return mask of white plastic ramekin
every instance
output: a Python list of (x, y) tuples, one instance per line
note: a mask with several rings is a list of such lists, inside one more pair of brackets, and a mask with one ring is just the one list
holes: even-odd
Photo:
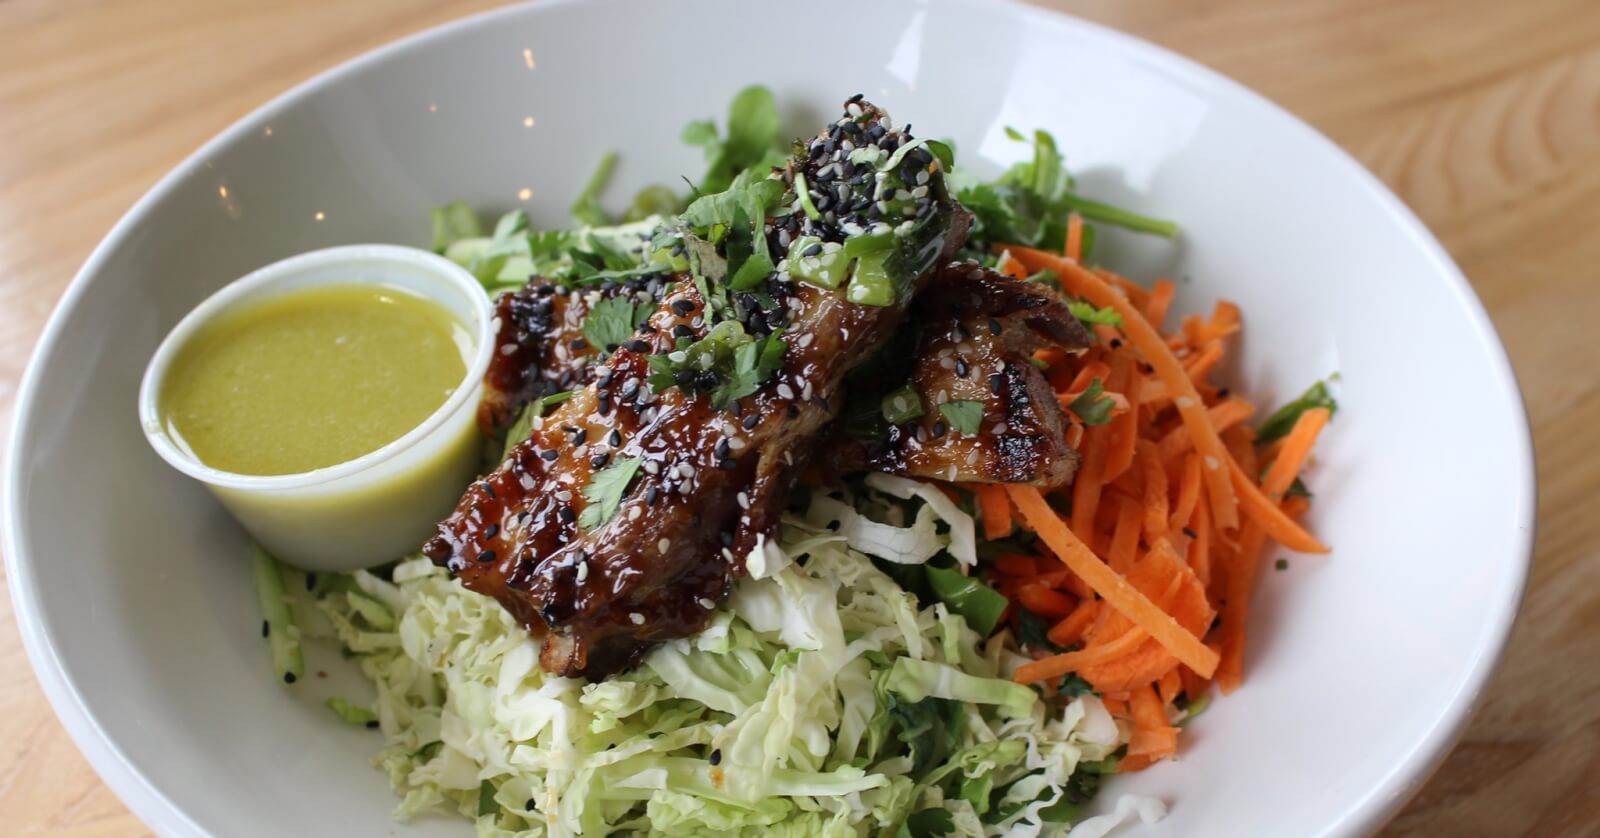
[[(377, 564), (417, 551), (440, 518), (449, 513), (478, 469), (481, 447), (475, 421), (483, 379), (494, 348), (493, 306), (474, 276), (448, 259), (426, 251), (394, 245), (352, 245), (309, 252), (266, 266), (224, 287), (185, 316), (159, 346), (142, 381), (138, 411), (145, 434), (158, 454), (176, 469), (204, 483), (256, 541), (280, 560), (311, 570), (345, 571)], [(401, 438), (351, 461), (299, 474), (264, 476), (229, 473), (204, 464), (168, 433), (159, 411), (159, 399), (167, 372), (176, 355), (204, 324), (236, 307), (311, 288), (351, 284), (383, 287), (418, 295), (444, 307), (461, 325), (456, 336), (468, 361), (464, 378), (441, 407)]]

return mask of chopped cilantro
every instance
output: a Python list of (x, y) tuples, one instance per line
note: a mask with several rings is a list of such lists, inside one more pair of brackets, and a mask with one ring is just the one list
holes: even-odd
[(1124, 325), (1120, 314), (1109, 306), (1098, 308), (1087, 302), (1074, 300), (1068, 303), (1068, 307), (1071, 313), (1087, 327), (1091, 327), (1095, 325), (1107, 325), (1116, 328), (1120, 328)]
[(630, 338), (655, 309), (655, 305), (648, 303), (636, 303), (628, 296), (601, 299), (591, 309), (584, 320), (582, 331), (589, 344), (601, 351), (610, 352)]
[(1287, 570), (1289, 567), (1289, 561), (1285, 558), (1280, 558), (1276, 560), (1275, 565), (1276, 570), (1281, 571)]
[(701, 340), (692, 342), (682, 338), (672, 352), (650, 356), (648, 361), (651, 372), (649, 383), (658, 391), (678, 386), (688, 391), (710, 393), (714, 409), (720, 410), (732, 402), (754, 392), (782, 366), (788, 345), (776, 332), (758, 340), (751, 337), (737, 321), (720, 322)]
[(895, 838), (938, 838), (955, 833), (953, 814), (949, 810), (940, 808), (931, 808), (918, 811), (908, 816), (895, 833)]
[(478, 818), (498, 813), (499, 807), (494, 798), (496, 789), (490, 780), (485, 779), (480, 784), (477, 808)]
[(1337, 412), (1337, 404), (1331, 394), (1325, 381), (1318, 380), (1300, 396), (1276, 410), (1257, 428), (1256, 444), (1266, 444), (1281, 438), (1287, 434), (1305, 411), (1317, 407), (1327, 408), (1331, 413)]
[(952, 429), (964, 435), (973, 436), (979, 433), (984, 412), (984, 404), (980, 401), (951, 401), (939, 405), (939, 410)]
[(722, 192), (729, 187), (738, 174), (748, 169), (755, 168), (777, 156), (780, 150), (778, 108), (772, 92), (763, 86), (753, 85), (742, 89), (730, 103), (727, 119), (727, 134), (725, 139), (719, 136), (715, 124), (708, 120), (692, 122), (685, 127), (681, 136), (683, 143), (703, 147), (708, 165), (707, 171), (698, 184), (698, 191), (703, 194)]
[(1087, 426), (1096, 426), (1105, 424), (1111, 421), (1111, 411), (1116, 403), (1109, 397), (1104, 395), (1104, 388), (1099, 378), (1094, 378), (1084, 392), (1070, 403), (1069, 408)]
[(629, 484), (643, 462), (642, 458), (618, 458), (603, 470), (593, 473), (589, 483), (581, 492), (588, 503), (581, 513), (578, 524), (585, 530), (592, 530), (604, 525), (616, 512)]
[(1024, 649), (1036, 649), (1052, 653), (1058, 653), (1064, 650), (1048, 639), (1050, 624), (1043, 618), (1025, 608), (1019, 608), (1017, 612), (1016, 639), (1018, 646)]
[(1063, 678), (1058, 687), (1062, 696), (1070, 698), (1093, 693), (1092, 685), (1076, 673), (1072, 673)]

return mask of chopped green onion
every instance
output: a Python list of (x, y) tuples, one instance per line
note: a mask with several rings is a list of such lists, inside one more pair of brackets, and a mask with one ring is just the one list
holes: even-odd
[(274, 673), (284, 684), (293, 684), (304, 675), (304, 663), (300, 640), (300, 632), (289, 605), (279, 564), (257, 545), (253, 550), (254, 577), (258, 600), (264, 619), (264, 629), (269, 645)]
[(844, 252), (847, 257), (854, 258), (881, 251), (892, 249), (897, 239), (891, 231), (878, 234), (853, 236), (845, 241), (843, 247)]
[(813, 220), (821, 220), (821, 214), (810, 197), (806, 179), (801, 171), (794, 174), (794, 187), (800, 201), (802, 208), (808, 217)]
[[(818, 238), (806, 236), (798, 238), (791, 244), (788, 254), (788, 271), (791, 276), (814, 286), (830, 289), (837, 288), (845, 278), (849, 265), (849, 260), (843, 253), (839, 244), (824, 242)], [(802, 255), (814, 248), (820, 248), (819, 252), (811, 256)]]
[(356, 591), (348, 591), (346, 596), (352, 608), (374, 629), (381, 631), (389, 631), (394, 629), (396, 624), (393, 615), (383, 603)]
[(375, 727), (378, 720), (376, 714), (368, 708), (355, 705), (339, 697), (331, 697), (326, 700), (325, 705), (345, 722), (353, 725), (365, 727)]
[(888, 251), (879, 251), (862, 257), (857, 260), (854, 273), (847, 290), (847, 298), (850, 302), (863, 305), (880, 306), (893, 305), (897, 296), (894, 284), (885, 266)]

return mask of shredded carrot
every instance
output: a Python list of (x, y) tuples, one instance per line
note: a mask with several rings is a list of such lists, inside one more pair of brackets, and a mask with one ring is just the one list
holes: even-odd
[(1145, 316), (1151, 324), (1158, 327), (1164, 320), (1175, 294), (1175, 285), (1171, 280), (1161, 279), (1156, 281), (1148, 303), (1144, 307)]
[(1085, 434), (1083, 460), (1073, 482), (1071, 525), (1080, 539), (1089, 540), (1093, 538), (1095, 517), (1098, 509), (1102, 487), (1102, 476), (1107, 453), (1109, 427), (1103, 425), (1088, 429)]
[(996, 267), (999, 272), (1015, 279), (1026, 279), (1029, 275), (1027, 269), (1014, 257), (1008, 251), (1002, 253)]
[(1017, 553), (1006, 553), (998, 556), (994, 563), (995, 568), (1004, 574), (1015, 577), (1032, 578), (1040, 572), (1039, 564), (1035, 556)]
[(1189, 564), (1204, 587), (1209, 585), (1211, 574), (1211, 554), (1212, 526), (1207, 499), (1202, 495), (1190, 520), (1190, 528), (1195, 534), (1189, 548)]
[[(1113, 608), (1131, 620), (1182, 662), (1208, 677), (1215, 671), (1219, 657), (1195, 635), (1181, 626), (1173, 616), (1163, 611), (1092, 553), (1057, 516), (1037, 489), (1028, 486), (1006, 485), (1006, 491), (1030, 527), (1057, 557)], [(1017, 677), (1025, 682), (1019, 669)]]
[(1144, 486), (1144, 506), (1143, 510), (1145, 539), (1150, 542), (1169, 531), (1167, 523), (1169, 482), (1159, 457), (1156, 445), (1145, 439), (1140, 439), (1137, 446), (1137, 453)]
[(1025, 608), (1041, 617), (1054, 620), (1066, 617), (1075, 609), (1077, 604), (1073, 598), (1036, 583), (1027, 583), (1020, 586), (1017, 591), (1017, 599)]
[(1171, 706), (1182, 692), (1182, 681), (1179, 670), (1183, 667), (1175, 667), (1168, 670), (1156, 683), (1157, 692), (1164, 706)]
[(1078, 213), (1074, 212), (1069, 214), (1067, 222), (1064, 253), (1065, 257), (1081, 262), (1083, 220)]
[(1057, 678), (1076, 671), (1122, 658), (1140, 647), (1150, 637), (1141, 629), (1134, 629), (1111, 641), (1103, 644), (1093, 645), (1078, 651), (1064, 653), (1040, 659), (1018, 667), (1012, 678), (1019, 683), (1030, 683)]
[(1227, 453), (1215, 428), (1210, 424), (1204, 404), (1189, 377), (1155, 328), (1126, 298), (1117, 293), (1098, 276), (1063, 258), (1030, 248), (1019, 248), (1014, 255), (1032, 270), (1052, 269), (1056, 271), (1065, 289), (1097, 306), (1114, 308), (1122, 318), (1124, 332), (1166, 385), (1202, 459), (1202, 472), (1212, 503), (1212, 512), (1220, 529), (1233, 529), (1238, 526), (1238, 501), (1226, 467)]
[(1138, 546), (1143, 513), (1139, 503), (1123, 499), (1117, 505), (1117, 516), (1107, 557), (1110, 568), (1125, 575), (1132, 566)]
[(1058, 646), (1067, 647), (1079, 643), (1092, 622), (1096, 619), (1099, 609), (1099, 601), (1090, 596), (1081, 600), (1073, 612), (1052, 627), (1047, 633), (1047, 638)]
[[(1229, 469), (1233, 481), (1240, 494), (1243, 513), (1263, 529), (1265, 534), (1291, 550), (1310, 553), (1328, 553), (1329, 549), (1282, 511), (1280, 507), (1230, 458)], [(1273, 493), (1281, 494), (1286, 488)]]
[[(1243, 661), (1249, 605), (1264, 535), (1270, 535), (1286, 546), (1304, 552), (1326, 552), (1326, 548), (1305, 550), (1290, 543), (1254, 514), (1247, 505), (1248, 521), (1241, 536), (1240, 548), (1228, 580), (1228, 597), (1223, 610), (1220, 631), (1224, 664), (1216, 674), (1224, 692), (1232, 692), (1242, 683)], [(1305, 532), (1268, 497), (1281, 497), (1288, 489), (1309, 455), (1312, 445), (1331, 416), (1325, 408), (1314, 408), (1301, 414), (1286, 438), (1277, 458), (1269, 469), (1260, 488), (1266, 494), (1261, 497), (1275, 516), (1299, 533)], [(1304, 534), (1314, 547), (1321, 547), (1309, 534)], [(1243, 476), (1234, 463), (1234, 474)]]
[(984, 538), (991, 541), (1002, 539), (1010, 535), (1013, 527), (1010, 512), (1010, 507), (1002, 488), (996, 484), (973, 484), (968, 487), (973, 490), (979, 506), (983, 523)]
[(1182, 528), (1189, 519), (1197, 503), (1201, 490), (1201, 467), (1198, 455), (1190, 454), (1185, 460), (1177, 497), (1168, 525), (1168, 530), (1177, 530)]
[[(1212, 425), (1220, 433), (1252, 416), (1255, 411), (1255, 406), (1243, 399), (1229, 398), (1220, 401), (1208, 408), (1207, 415)], [(1160, 462), (1166, 462), (1192, 449), (1192, 436), (1181, 426), (1168, 432), (1159, 442)]]
[(1116, 383), (1117, 389), (1127, 402), (1127, 410), (1115, 416), (1110, 424), (1108, 451), (1101, 480), (1108, 483), (1115, 481), (1132, 466), (1138, 437), (1139, 399), (1141, 380), (1133, 368), (1134, 360), (1131, 353), (1119, 352), (1114, 355), (1112, 378)]

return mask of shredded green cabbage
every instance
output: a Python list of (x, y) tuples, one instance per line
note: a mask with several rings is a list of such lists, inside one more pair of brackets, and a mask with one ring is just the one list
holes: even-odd
[[(939, 518), (950, 531), (933, 537), (952, 552), (973, 521), (956, 506), (898, 482), (880, 480), (877, 490), (924, 500), (913, 525), (833, 531), (808, 514), (790, 520), (781, 544), (764, 541), (750, 558), (751, 569), (702, 634), (658, 646), (636, 670), (596, 683), (548, 675), (537, 666), (537, 643), (494, 601), (470, 592), (422, 557), (403, 561), (388, 581), (362, 571), (315, 600), (340, 643), (353, 652), (378, 693), (372, 706), (387, 744), (375, 759), (402, 798), (394, 813), (403, 820), (427, 812), (455, 813), (474, 820), (478, 835), (885, 836), (912, 834), (934, 808), (940, 835), (1065, 835), (1078, 813), (1069, 784), (1080, 765), (1105, 760), (1126, 742), (1126, 735), (1093, 694), (1054, 704), (1006, 677), (1023, 660), (1006, 632), (984, 641), (942, 603), (924, 608), (858, 549), (898, 541), (883, 558), (899, 561), (926, 552), (924, 514)], [(1093, 831), (1160, 805), (1141, 802), (1082, 824)], [(864, 496), (851, 500), (862, 508), (885, 508)]]

